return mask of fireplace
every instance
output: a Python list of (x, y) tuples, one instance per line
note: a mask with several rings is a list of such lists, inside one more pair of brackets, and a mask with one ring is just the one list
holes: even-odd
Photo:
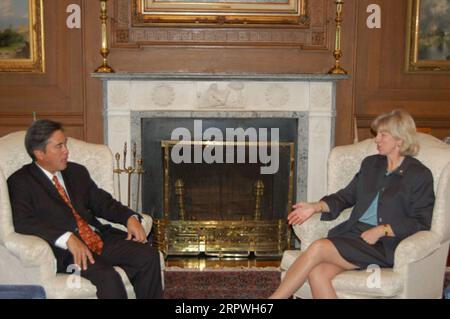
[[(123, 151), (124, 141), (131, 145), (136, 142), (138, 154), (142, 154), (146, 172), (143, 176), (143, 186), (139, 188), (132, 184), (132, 203), (139, 201), (139, 212), (152, 215), (155, 221), (153, 236), (156, 241), (168, 241), (166, 252), (175, 241), (162, 236), (168, 234), (168, 221), (179, 223), (184, 207), (184, 223), (198, 222), (208, 218), (209, 224), (194, 226), (195, 249), (183, 248), (189, 254), (215, 250), (219, 256), (222, 248), (209, 248), (205, 235), (199, 231), (214, 226), (218, 220), (224, 225), (228, 223), (232, 230), (235, 224), (244, 221), (251, 230), (261, 220), (280, 221), (278, 226), (273, 225), (261, 231), (265, 237), (289, 232), (282, 230), (278, 234), (274, 227), (286, 227), (285, 219), (290, 201), (273, 196), (267, 197), (269, 193), (276, 193), (277, 175), (262, 178), (264, 194), (258, 204), (255, 187), (256, 171), (261, 167), (254, 163), (243, 168), (238, 164), (207, 166), (199, 164), (180, 178), (175, 178), (176, 171), (186, 173), (184, 164), (177, 167), (169, 162), (168, 167), (172, 174), (165, 181), (163, 150), (177, 141), (169, 133), (180, 126), (194, 132), (194, 120), (203, 120), (204, 129), (215, 127), (225, 133), (226, 127), (220, 124), (222, 120), (235, 120), (230, 127), (280, 128), (279, 143), (293, 143), (294, 165), (292, 178), (292, 203), (302, 200), (313, 201), (318, 200), (326, 193), (327, 179), (326, 174), (327, 158), (334, 141), (335, 99), (336, 82), (347, 77), (342, 75), (298, 74), (152, 74), (141, 73), (134, 74), (93, 74), (104, 81), (104, 112), (105, 142), (114, 153)], [(243, 250), (238, 241), (231, 240), (237, 254), (255, 251), (253, 243), (260, 243), (260, 237), (242, 240), (248, 245)], [(192, 177), (199, 171), (216, 177), (198, 185), (192, 184)], [(221, 230), (220, 234), (226, 234), (225, 238), (231, 239), (241, 232)], [(192, 142), (203, 143), (211, 139), (191, 137)], [(233, 206), (224, 206), (223, 201), (233, 199)], [(126, 189), (122, 186), (121, 199), (127, 198)], [(153, 129), (156, 139), (147, 138)], [(256, 218), (259, 204), (262, 219)], [(126, 176), (121, 176), (123, 186), (127, 183)], [(237, 184), (240, 190), (237, 194), (232, 191)], [(231, 172), (237, 165), (244, 170)], [(165, 187), (170, 189), (164, 198)], [(187, 230), (186, 237), (193, 235)], [(230, 182), (222, 176), (231, 177)], [(291, 180), (283, 176), (282, 181)], [(284, 189), (283, 194), (291, 194)]]
[(294, 199), (296, 174), (297, 170), (296, 159), (298, 131), (298, 120), (282, 118), (159, 118), (141, 118), (142, 146), (145, 173), (143, 183), (143, 211), (153, 212), (155, 220), (155, 242), (162, 251), (169, 255), (195, 255), (203, 253), (210, 256), (247, 256), (253, 253), (257, 256), (280, 256), (289, 244), (290, 238), (286, 218)]

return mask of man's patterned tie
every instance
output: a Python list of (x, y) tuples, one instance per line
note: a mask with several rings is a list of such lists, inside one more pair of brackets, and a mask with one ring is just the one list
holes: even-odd
[(77, 213), (70, 200), (65, 190), (59, 182), (57, 176), (53, 176), (53, 181), (57, 190), (64, 201), (70, 208), (76, 220), (77, 225), (79, 233), (82, 239), (90, 250), (100, 255), (102, 252), (103, 246), (103, 242), (99, 235), (94, 232), (86, 221)]

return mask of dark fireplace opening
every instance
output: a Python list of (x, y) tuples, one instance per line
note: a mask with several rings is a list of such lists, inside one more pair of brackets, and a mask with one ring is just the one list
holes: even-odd
[[(238, 146), (234, 152), (235, 156), (230, 164), (225, 162), (225, 154), (221, 154), (222, 158), (218, 163), (176, 163), (167, 157), (167, 165), (166, 176), (162, 179), (167, 180), (167, 191), (163, 199), (167, 196), (168, 202), (166, 206), (167, 218), (171, 220), (181, 219), (186, 220), (242, 220), (277, 220), (286, 217), (285, 212), (289, 209), (288, 204), (293, 199), (289, 197), (293, 189), (292, 172), (295, 161), (293, 152), (294, 148), (293, 143), (277, 142), (278, 161), (276, 174), (261, 174), (263, 163), (251, 163), (250, 156), (250, 147), (246, 145), (240, 148), (245, 154), (242, 164), (237, 161)], [(174, 141), (163, 141), (163, 148), (167, 147), (170, 154)], [(194, 153), (194, 145), (190, 145), (190, 154)], [(202, 153), (205, 152), (205, 146), (202, 146)], [(216, 145), (217, 148), (223, 145)]]
[[(273, 219), (274, 215), (273, 208), (273, 175), (260, 175), (260, 165), (254, 164), (180, 164), (171, 163), (171, 172), (169, 184), (170, 208), (169, 216), (171, 220), (179, 219), (179, 206), (181, 183), (184, 191), (184, 207), (186, 220), (232, 220)], [(258, 198), (263, 216), (255, 216), (255, 208)]]

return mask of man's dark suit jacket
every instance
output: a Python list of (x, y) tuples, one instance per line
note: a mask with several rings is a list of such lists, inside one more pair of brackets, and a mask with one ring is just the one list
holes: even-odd
[(384, 237), (380, 239), (385, 249), (387, 261), (393, 263), (395, 249), (401, 240), (419, 231), (430, 229), (435, 198), (433, 186), (433, 179), (431, 171), (415, 158), (406, 156), (401, 165), (391, 174), (386, 177), (387, 165), (387, 157), (380, 155), (373, 155), (364, 159), (358, 172), (348, 186), (334, 194), (322, 198), (329, 206), (330, 212), (321, 214), (321, 220), (335, 220), (344, 209), (354, 206), (349, 219), (330, 230), (328, 236), (333, 237), (338, 236), (350, 230), (358, 221), (371, 204), (375, 197), (379, 192), (377, 215), (378, 224), (389, 224), (396, 237)]
[[(12, 209), (14, 226), (17, 233), (35, 235), (47, 241), (51, 246), (57, 258), (61, 250), (55, 246), (56, 240), (65, 233), (69, 231), (79, 236), (76, 221), (69, 207), (62, 199), (53, 183), (34, 162), (24, 166), (8, 178), (8, 186)], [(75, 209), (89, 224), (93, 226), (101, 233), (111, 227), (101, 224), (95, 217), (100, 217), (115, 223), (126, 225), (128, 218), (136, 213), (112, 198), (110, 194), (99, 188), (91, 178), (87, 170), (84, 166), (75, 163), (69, 162), (66, 169), (61, 171), (68, 194)]]

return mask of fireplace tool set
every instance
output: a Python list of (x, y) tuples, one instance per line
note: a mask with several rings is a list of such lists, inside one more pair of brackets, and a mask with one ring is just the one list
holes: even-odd
[(136, 142), (132, 144), (131, 151), (131, 159), (130, 164), (127, 168), (127, 151), (128, 149), (126, 141), (124, 144), (123, 157), (123, 164), (121, 169), (120, 165), (121, 155), (118, 153), (115, 154), (116, 163), (116, 167), (113, 171), (117, 178), (118, 198), (121, 202), (121, 174), (125, 174), (127, 177), (127, 203), (126, 201), (127, 206), (131, 208), (131, 192), (132, 176), (137, 174), (137, 186), (135, 207), (135, 211), (138, 212), (139, 210), (141, 188), (142, 180), (142, 175), (146, 172), (143, 168), (143, 162), (142, 158), (137, 158)]

